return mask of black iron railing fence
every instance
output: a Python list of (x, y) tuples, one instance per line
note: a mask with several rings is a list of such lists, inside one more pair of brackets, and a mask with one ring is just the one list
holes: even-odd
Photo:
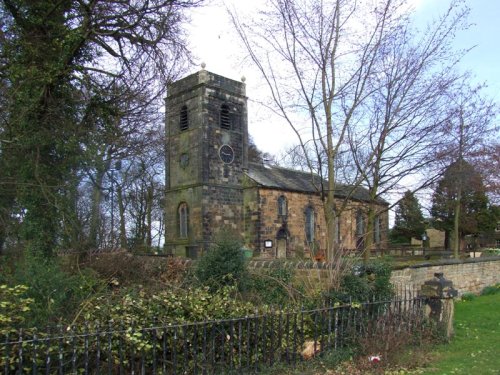
[[(423, 299), (406, 297), (390, 301), (381, 301), (359, 304), (336, 305), (310, 310), (301, 309), (297, 311), (270, 311), (240, 318), (158, 326), (154, 322), (150, 328), (111, 323), (104, 325), (89, 322), (82, 327), (60, 327), (42, 332), (35, 330), (20, 330), (6, 335), (0, 344), (0, 373), (11, 374), (186, 374), (253, 373), (278, 362), (283, 362), (292, 365), (306, 356), (321, 355), (325, 352), (356, 344), (360, 338), (376, 335), (382, 339), (385, 331), (391, 330), (403, 335), (410, 333), (415, 334), (423, 325)], [(303, 351), (308, 345), (309, 354)]]

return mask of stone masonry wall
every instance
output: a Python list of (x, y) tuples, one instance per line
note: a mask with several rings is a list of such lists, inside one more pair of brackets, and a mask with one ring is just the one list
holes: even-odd
[(478, 258), (461, 261), (450, 260), (438, 265), (424, 265), (414, 266), (393, 271), (391, 277), (391, 282), (397, 286), (405, 286), (412, 289), (417, 289), (427, 280), (431, 279), (435, 273), (442, 272), (445, 278), (452, 281), (455, 289), (457, 289), (460, 295), (464, 293), (472, 293), (479, 294), (484, 287), (500, 283), (500, 256), (493, 258)]
[[(259, 215), (254, 215), (254, 220), (260, 222), (252, 228), (257, 231), (260, 244), (256, 246), (262, 249), (261, 256), (267, 258), (275, 258), (276, 248), (264, 249), (264, 240), (271, 240), (275, 243), (277, 234), (282, 228), (289, 233), (287, 257), (303, 256), (308, 259), (311, 254), (310, 245), (306, 242), (305, 233), (305, 211), (308, 206), (313, 206), (315, 214), (315, 240), (320, 251), (326, 251), (326, 226), (323, 209), (323, 203), (318, 194), (285, 191), (274, 189), (264, 189), (260, 188), (258, 194), (258, 209)], [(356, 213), (359, 208), (366, 208), (366, 203), (351, 201), (340, 216), (340, 242), (344, 249), (356, 249)], [(388, 216), (386, 211), (381, 217), (381, 241), (378, 245), (384, 247), (387, 239)], [(278, 198), (283, 195), (286, 199), (288, 204), (288, 214), (285, 218), (278, 216)], [(337, 203), (341, 205), (341, 200)]]
[[(458, 290), (459, 295), (466, 293), (472, 293), (479, 294), (485, 287), (494, 285), (500, 282), (500, 257), (490, 257), (486, 258), (479, 258), (455, 261), (456, 260), (448, 260), (436, 265), (425, 264), (399, 269), (392, 270), (391, 281), (395, 286), (397, 290), (407, 290), (416, 291), (420, 289), (424, 282), (433, 278), (435, 273), (442, 272), (445, 278), (453, 282), (453, 287)], [(327, 264), (309, 261), (299, 262), (282, 262), (275, 260), (254, 260), (249, 263), (249, 267), (255, 270), (277, 267), (280, 265), (284, 265), (295, 268), (295, 278), (326, 287), (330, 276), (330, 272)]]
[[(314, 208), (314, 238), (317, 246), (321, 249), (326, 248), (326, 227), (322, 207), (322, 203), (320, 197), (315, 194), (299, 193), (268, 189), (260, 189), (259, 200), (260, 217), (261, 219), (259, 231), (259, 236), (262, 242), (261, 248), (264, 248), (263, 241), (268, 240), (276, 241), (276, 236), (278, 231), (283, 228), (289, 233), (287, 252), (287, 257), (302, 256), (310, 257), (311, 253), (311, 246), (306, 242), (305, 233), (305, 212), (307, 207), (310, 206)], [(288, 214), (285, 219), (278, 215), (278, 198), (282, 195), (286, 197), (288, 205)], [(271, 254), (265, 254), (271, 257), (275, 256), (275, 249), (266, 249)]]
[[(218, 232), (232, 231), (243, 235), (243, 191), (242, 186), (243, 172), (247, 167), (247, 153), (248, 131), (246, 105), (245, 84), (203, 70), (169, 85), (166, 101), (166, 176), (165, 211), (166, 233), (165, 248), (168, 252), (178, 255), (196, 256), (208, 248)], [(188, 205), (188, 238), (181, 238), (179, 231), (178, 208), (182, 202)], [(223, 145), (232, 149), (234, 158), (230, 161), (223, 161), (220, 156), (220, 150)], [(223, 107), (229, 120), (222, 127), (221, 120)], [(181, 127), (181, 116), (185, 121)]]

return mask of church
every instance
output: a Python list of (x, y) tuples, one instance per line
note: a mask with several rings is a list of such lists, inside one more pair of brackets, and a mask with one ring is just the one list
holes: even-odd
[[(216, 235), (221, 232), (231, 232), (240, 237), (246, 248), (252, 250), (254, 256), (262, 259), (285, 258), (313, 258), (326, 253), (326, 229), (322, 200), (317, 188), (319, 177), (308, 173), (249, 161), (249, 146), (247, 104), (245, 84), (207, 71), (203, 70), (172, 83), (167, 87), (166, 110), (166, 173), (165, 218), (166, 231), (165, 248), (167, 253), (195, 258), (207, 251)], [(372, 233), (366, 233), (366, 212), (369, 197), (366, 189), (359, 187), (353, 190), (347, 186), (339, 185), (335, 195), (340, 201), (349, 198), (336, 223), (336, 244), (347, 251), (361, 248), (367, 235), (373, 236), (373, 247), (386, 248), (388, 221), (387, 202), (381, 200), (371, 203), (380, 214), (376, 216)]]

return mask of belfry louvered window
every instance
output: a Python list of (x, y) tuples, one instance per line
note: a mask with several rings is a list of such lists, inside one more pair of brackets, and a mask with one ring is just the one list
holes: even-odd
[(188, 129), (189, 127), (188, 114), (187, 105), (186, 107), (185, 105), (181, 107), (180, 113), (179, 126), (181, 131), (184, 131)]
[(229, 107), (225, 104), (222, 104), (220, 110), (220, 128), (223, 129), (227, 130), (231, 130), (231, 123)]

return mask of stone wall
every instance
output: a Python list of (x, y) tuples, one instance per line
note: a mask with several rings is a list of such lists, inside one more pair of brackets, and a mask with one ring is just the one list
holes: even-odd
[[(420, 290), (421, 286), (427, 281), (432, 279), (435, 273), (442, 272), (444, 277), (453, 282), (453, 287), (458, 290), (459, 295), (466, 293), (480, 293), (485, 287), (494, 285), (500, 282), (500, 257), (490, 257), (486, 258), (478, 258), (458, 261), (452, 260), (448, 260), (436, 265), (425, 264), (393, 270), (391, 280), (396, 286), (402, 286), (406, 289), (415, 290)], [(325, 286), (331, 276), (328, 268), (328, 264), (319, 262), (309, 261), (291, 261), (271, 259), (267, 260), (250, 260), (249, 267), (255, 271), (277, 267), (287, 267), (294, 268), (296, 278), (300, 280)], [(193, 266), (193, 261), (188, 259), (183, 260), (187, 266)], [(161, 263), (165, 261), (165, 258), (156, 256), (155, 259)]]
[[(500, 257), (490, 257), (486, 258), (478, 258), (463, 260), (448, 260), (444, 261), (439, 264), (424, 264), (398, 269), (392, 270), (391, 282), (395, 285), (397, 290), (407, 290), (416, 291), (420, 289), (424, 282), (433, 278), (435, 273), (443, 272), (445, 278), (453, 282), (453, 287), (458, 290), (459, 295), (466, 293), (472, 293), (479, 294), (485, 287), (500, 283)], [(304, 280), (326, 286), (331, 275), (328, 264), (309, 261), (299, 262), (282, 262), (275, 260), (252, 260), (249, 265), (251, 268), (258, 269), (277, 267), (281, 265), (295, 268), (295, 275), (297, 279)]]
[[(277, 254), (276, 247), (266, 249), (263, 244), (267, 240), (271, 240), (273, 244), (277, 243), (278, 232), (284, 230), (287, 234), (287, 258), (300, 257), (311, 258), (312, 254), (324, 253), (326, 249), (326, 240), (327, 236), (325, 219), (323, 209), (323, 202), (318, 194), (287, 191), (265, 188), (246, 189), (246, 210), (255, 213), (246, 215), (246, 231), (254, 231), (246, 237), (254, 239), (245, 245), (259, 253), (261, 258), (275, 258)], [(340, 246), (347, 250), (354, 250), (356, 246), (356, 215), (359, 209), (366, 210), (366, 203), (350, 200), (341, 213), (339, 226)], [(311, 206), (314, 210), (315, 231), (314, 235), (316, 252), (311, 251), (311, 245), (306, 240), (305, 230), (306, 224), (306, 208)], [(386, 210), (380, 215), (381, 221), (381, 240), (378, 244), (374, 244), (372, 248), (380, 247), (385, 249), (387, 242), (388, 214)], [(279, 196), (285, 196), (288, 208), (286, 217), (278, 215), (278, 200)], [(337, 205), (342, 207), (343, 201), (338, 200)], [(383, 210), (383, 206), (377, 209)]]
[[(264, 249), (264, 241), (269, 240), (276, 242), (278, 230), (284, 229), (288, 234), (287, 253), (287, 257), (302, 256), (310, 257), (312, 253), (311, 250), (311, 244), (307, 243), (305, 235), (305, 214), (306, 208), (310, 206), (314, 209), (314, 239), (317, 247), (325, 249), (326, 245), (326, 227), (322, 207), (322, 203), (319, 195), (310, 193), (303, 193), (283, 191), (271, 189), (260, 189), (259, 196), (260, 223), (259, 228), (260, 248)], [(286, 197), (288, 208), (288, 213), (285, 218), (278, 215), (278, 198), (282, 195)], [(275, 257), (275, 249), (265, 249), (261, 254), (270, 257)]]
[(401, 269), (397, 269), (392, 272), (391, 281), (397, 286), (403, 286), (413, 289), (418, 289), (427, 280), (431, 279), (435, 273), (442, 272), (445, 278), (452, 281), (455, 289), (457, 289), (460, 295), (464, 293), (480, 293), (485, 287), (500, 283), (500, 257), (494, 257), (490, 258), (479, 258), (464, 260), (448, 260), (436, 265), (423, 264)]

